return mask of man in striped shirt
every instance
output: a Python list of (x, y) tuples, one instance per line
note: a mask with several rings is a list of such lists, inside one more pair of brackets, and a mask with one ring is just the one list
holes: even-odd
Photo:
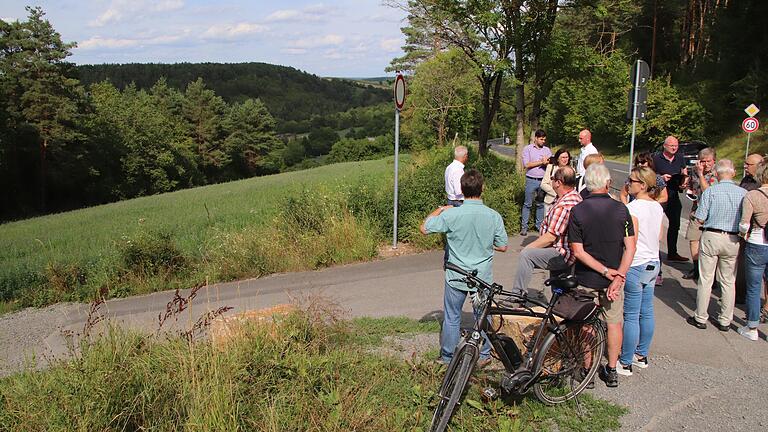
[(540, 236), (534, 241), (524, 248), (519, 257), (517, 272), (513, 286), (514, 291), (527, 291), (534, 268), (550, 270), (552, 276), (569, 271), (575, 260), (568, 243), (567, 232), (571, 209), (583, 199), (575, 189), (576, 183), (576, 176), (573, 168), (566, 166), (557, 170), (552, 176), (552, 186), (558, 197), (544, 219), (540, 229)]

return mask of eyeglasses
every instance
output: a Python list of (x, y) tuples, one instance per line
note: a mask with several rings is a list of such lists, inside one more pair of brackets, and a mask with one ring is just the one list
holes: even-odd
[(631, 178), (630, 176), (628, 179), (628, 181), (631, 183), (644, 183), (643, 181)]

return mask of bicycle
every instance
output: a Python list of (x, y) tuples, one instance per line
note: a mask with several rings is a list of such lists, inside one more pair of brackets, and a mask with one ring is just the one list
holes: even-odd
[[(601, 313), (596, 304), (587, 315), (572, 320), (562, 316), (559, 323), (556, 317), (556, 305), (561, 297), (578, 287), (575, 277), (569, 274), (548, 279), (544, 284), (552, 287), (552, 296), (548, 304), (528, 298), (527, 294), (504, 291), (502, 286), (496, 283), (489, 284), (477, 277), (477, 270), (468, 272), (447, 261), (445, 268), (461, 274), (464, 278), (452, 280), (466, 283), (469, 288), (477, 288), (477, 294), (473, 301), (481, 312), (472, 329), (464, 329), (462, 338), (455, 350), (438, 394), (438, 403), (433, 416), (430, 430), (440, 432), (445, 430), (466, 388), (484, 342), (482, 331), (486, 334), (493, 347), (494, 356), (504, 365), (505, 373), (500, 384), (502, 391), (512, 395), (523, 395), (533, 388), (535, 396), (544, 404), (553, 405), (571, 400), (579, 395), (593, 380), (605, 351), (606, 331), (600, 318)], [(526, 350), (524, 354), (512, 338), (500, 332), (501, 324), (496, 329), (490, 324), (489, 316), (509, 316), (536, 317), (541, 320), (534, 334), (525, 345)], [(497, 295), (507, 296), (502, 302), (494, 300)], [(545, 312), (533, 311), (536, 306), (544, 308)]]

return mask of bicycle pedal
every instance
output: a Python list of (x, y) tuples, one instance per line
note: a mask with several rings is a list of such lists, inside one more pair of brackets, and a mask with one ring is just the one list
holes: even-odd
[(499, 396), (498, 392), (493, 388), (491, 387), (486, 387), (481, 393), (482, 399), (487, 402), (489, 402), (497, 399)]

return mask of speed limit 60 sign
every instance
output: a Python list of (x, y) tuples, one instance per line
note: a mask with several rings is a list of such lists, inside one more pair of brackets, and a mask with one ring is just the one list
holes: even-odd
[(742, 129), (747, 133), (752, 133), (758, 130), (759, 126), (759, 122), (756, 118), (752, 117), (751, 117), (744, 119), (742, 123)]

